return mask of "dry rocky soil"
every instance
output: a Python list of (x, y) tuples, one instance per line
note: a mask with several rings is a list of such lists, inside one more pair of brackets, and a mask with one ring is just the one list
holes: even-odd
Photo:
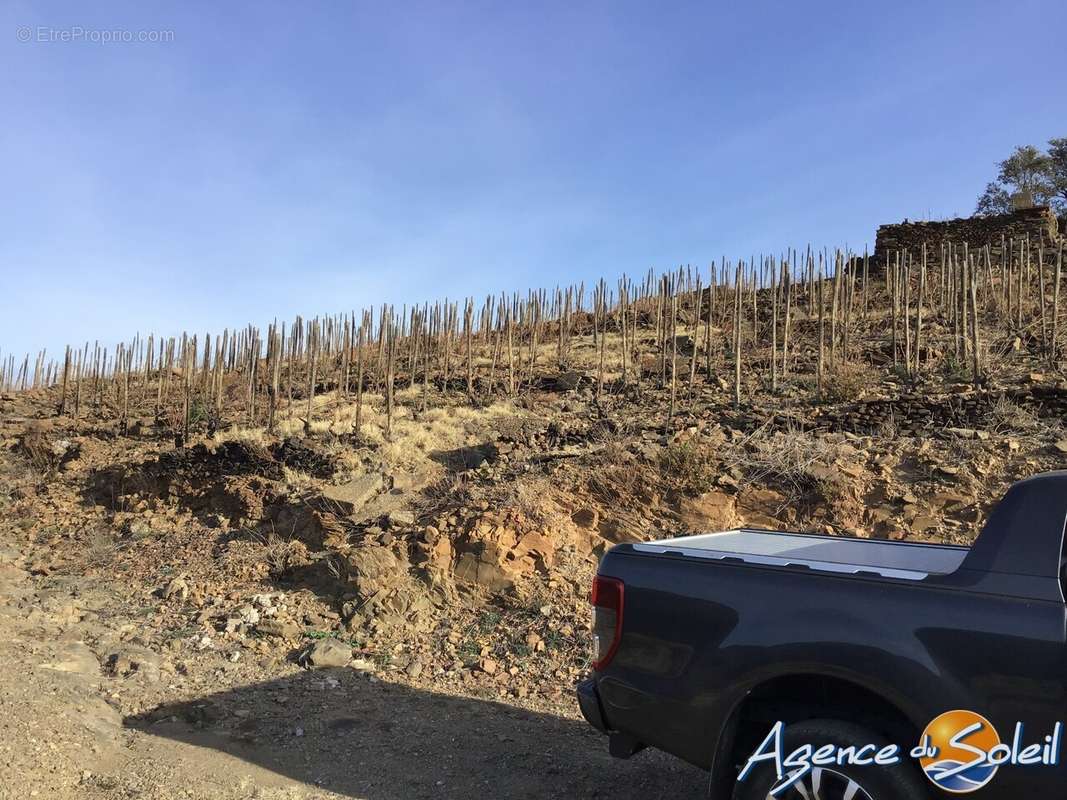
[(614, 762), (602, 737), (581, 721), (571, 690), (588, 666), (588, 588), (600, 554), (617, 543), (744, 524), (852, 535), (966, 543), (973, 538), (1001, 492), (1018, 477), (1067, 465), (1067, 383), (1024, 363), (980, 391), (942, 376), (908, 387), (888, 369), (838, 387), (833, 403), (812, 404), (809, 386), (786, 379), (768, 402), (734, 409), (726, 381), (700, 381), (693, 397), (684, 390), (668, 425), (668, 392), (647, 381), (642, 391), (598, 391), (588, 374), (565, 372), (516, 397), (487, 402), (456, 391), (439, 395), (428, 412), (402, 393), (390, 437), (384, 435), (380, 398), (369, 397), (359, 434), (352, 431), (352, 409), (330, 393), (316, 399), (315, 421), (287, 420), (276, 434), (232, 427), (179, 448), (151, 417), (121, 433), (102, 415), (55, 418), (55, 398), (45, 391), (0, 397), (0, 798), (11, 798), (551, 798), (698, 798), (705, 788), (702, 771), (653, 752)]

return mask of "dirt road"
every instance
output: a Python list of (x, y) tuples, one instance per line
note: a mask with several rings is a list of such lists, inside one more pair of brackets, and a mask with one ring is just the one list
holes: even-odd
[(704, 774), (651, 752), (622, 763), (607, 756), (604, 740), (576, 718), (512, 707), (506, 704), (416, 689), (350, 668), (306, 671), (288, 663), (233, 664), (211, 651), (172, 664), (136, 646), (136, 610), (122, 607), (108, 582), (61, 575), (31, 576), (17, 551), (3, 549), (0, 558), (0, 798), (335, 798), (410, 800), (418, 798), (614, 798), (638, 800), (699, 798)]

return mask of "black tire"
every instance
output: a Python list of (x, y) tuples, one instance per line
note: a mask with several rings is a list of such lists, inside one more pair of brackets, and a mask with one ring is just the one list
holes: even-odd
[[(819, 796), (824, 800), (842, 800), (851, 790), (854, 800), (924, 800), (930, 797), (927, 784), (909, 757), (904, 742), (902, 746), (901, 763), (891, 766), (874, 766), (862, 767), (845, 764), (824, 769), (818, 776), (821, 785)], [(836, 720), (814, 720), (794, 724), (787, 727), (782, 735), (785, 755), (804, 745), (820, 746), (830, 744), (845, 747), (873, 744), (880, 748), (888, 743), (884, 738), (860, 726)], [(733, 794), (733, 800), (768, 800), (770, 791), (777, 782), (774, 766), (769, 762), (763, 762), (751, 770), (744, 781), (737, 782)], [(776, 800), (799, 800), (805, 795), (792, 786), (777, 796)], [(812, 796), (810, 781), (814, 779), (814, 771), (808, 775), (808, 797)]]

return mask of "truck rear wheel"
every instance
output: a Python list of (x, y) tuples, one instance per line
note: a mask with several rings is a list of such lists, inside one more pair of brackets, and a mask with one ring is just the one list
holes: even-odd
[[(855, 766), (848, 763), (826, 767), (815, 767), (796, 783), (775, 795), (770, 794), (779, 781), (772, 762), (764, 762), (753, 768), (744, 781), (737, 782), (732, 800), (875, 800), (914, 800), (928, 797), (927, 787), (907, 759), (906, 746), (900, 763), (892, 766)], [(888, 744), (883, 738), (859, 726), (836, 720), (814, 720), (788, 726), (783, 733), (783, 743), (786, 756), (805, 744), (817, 748), (828, 743), (841, 747), (862, 747), (871, 743), (879, 749)]]

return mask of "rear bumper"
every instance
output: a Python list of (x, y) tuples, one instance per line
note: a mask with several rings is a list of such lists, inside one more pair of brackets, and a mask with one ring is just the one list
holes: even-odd
[(610, 755), (616, 758), (626, 759), (643, 749), (645, 745), (631, 735), (623, 732), (611, 730), (603, 714), (603, 710), (594, 680), (590, 678), (580, 683), (577, 688), (576, 692), (582, 713), (589, 724), (599, 731), (608, 735), (609, 751)]
[(595, 682), (591, 677), (577, 684), (576, 692), (580, 709), (587, 722), (596, 729), (607, 734), (609, 730), (604, 718)]

